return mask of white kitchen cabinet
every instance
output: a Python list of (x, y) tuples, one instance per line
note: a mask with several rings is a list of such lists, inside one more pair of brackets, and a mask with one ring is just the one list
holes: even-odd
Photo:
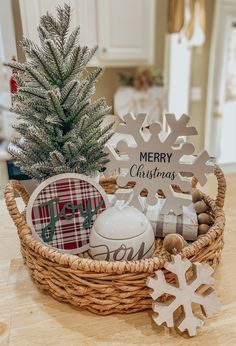
[[(155, 23), (155, 0), (70, 0), (66, 2), (72, 6), (72, 27), (80, 24), (80, 41), (81, 45), (87, 45), (90, 47), (97, 45), (99, 46), (95, 59), (91, 61), (90, 66), (97, 65), (108, 67), (147, 65), (152, 65), (154, 62), (154, 45)], [(63, 6), (65, 0), (20, 0), (20, 5), (23, 33), (27, 37), (39, 44), (37, 28), (41, 16), (48, 11), (55, 14), (57, 5)]]
[[(66, 3), (71, 5), (72, 11), (72, 18), (71, 27), (75, 27), (76, 25), (80, 25), (80, 39), (81, 45), (87, 45), (92, 47), (97, 44), (97, 33), (96, 10), (96, 0), (67, 0)], [(39, 24), (41, 16), (47, 13), (47, 11), (55, 15), (56, 13), (56, 7), (59, 5), (63, 6), (65, 2), (64, 0), (20, 0), (20, 6), (22, 23), (23, 33), (24, 35), (32, 40), (37, 43), (39, 43), (37, 28)]]
[(97, 0), (98, 29), (99, 59), (106, 65), (125, 66), (146, 65), (154, 63), (154, 43), (155, 21), (155, 2), (151, 0)]

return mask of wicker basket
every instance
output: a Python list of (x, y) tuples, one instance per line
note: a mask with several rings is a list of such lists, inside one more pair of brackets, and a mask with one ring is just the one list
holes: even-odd
[[(153, 258), (137, 261), (106, 262), (91, 259), (87, 252), (80, 255), (70, 255), (61, 253), (46, 246), (33, 237), (30, 229), (27, 225), (24, 217), (17, 208), (15, 197), (15, 191), (20, 195), (26, 205), (30, 197), (21, 184), (16, 181), (11, 181), (6, 188), (5, 197), (8, 210), (17, 228), (21, 244), (21, 251), (26, 264), (34, 281), (40, 289), (46, 291), (57, 300), (67, 302), (77, 307), (81, 307), (98, 314), (107, 315), (113, 313), (130, 313), (140, 311), (151, 307), (152, 301), (149, 295), (150, 289), (146, 287), (147, 277), (154, 274), (157, 269), (162, 269), (165, 261), (169, 259), (169, 255), (162, 246), (162, 239), (157, 239), (155, 252)], [(226, 186), (225, 178), (219, 167), (215, 166), (214, 172), (218, 182), (218, 193), (215, 201), (204, 193), (203, 198), (209, 206), (214, 219), (214, 223), (206, 235), (202, 236), (196, 241), (183, 248), (181, 255), (194, 261), (207, 262), (215, 268), (218, 264), (223, 246), (223, 235), (225, 220), (223, 209)], [(101, 182), (102, 186), (110, 193), (115, 190), (115, 179)], [(168, 281), (173, 281), (173, 276), (170, 272), (165, 274)], [(193, 177), (192, 186), (196, 186), (197, 182)]]

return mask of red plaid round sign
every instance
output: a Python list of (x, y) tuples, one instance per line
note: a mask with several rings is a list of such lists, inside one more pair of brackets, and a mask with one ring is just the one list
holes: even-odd
[(48, 179), (39, 185), (30, 198), (27, 208), (26, 216), (28, 225), (31, 227), (33, 235), (48, 245), (64, 252), (75, 253), (79, 253), (89, 249), (89, 237), (90, 231), (97, 216), (106, 209), (108, 202), (105, 192), (100, 186), (87, 177), (79, 174), (66, 173), (58, 175)]

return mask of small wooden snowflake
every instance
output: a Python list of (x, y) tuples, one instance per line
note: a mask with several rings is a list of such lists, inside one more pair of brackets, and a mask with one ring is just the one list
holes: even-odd
[[(192, 303), (199, 304), (206, 317), (211, 317), (219, 308), (219, 303), (216, 294), (212, 288), (207, 289), (204, 293), (201, 294), (196, 292), (198, 288), (204, 285), (211, 286), (214, 281), (212, 275), (214, 271), (212, 267), (206, 264), (204, 265), (197, 263), (192, 264), (188, 259), (181, 259), (181, 255), (172, 256), (172, 262), (167, 262), (164, 266), (167, 270), (175, 274), (178, 282), (178, 286), (175, 286), (166, 282), (164, 274), (162, 270), (158, 270), (155, 278), (149, 277), (147, 281), (147, 286), (153, 289), (151, 296), (154, 300), (153, 307), (154, 313), (153, 318), (156, 324), (160, 325), (166, 321), (167, 327), (173, 327), (175, 324), (181, 332), (187, 330), (190, 337), (196, 335), (197, 331), (197, 327), (202, 327), (204, 323), (203, 320), (196, 316), (193, 312), (192, 307)], [(175, 298), (167, 300), (165, 303), (155, 301), (164, 294), (167, 294)], [(189, 280), (186, 279), (186, 273), (191, 266), (193, 266), (194, 273), (193, 277)], [(180, 307), (182, 307), (182, 313), (177, 322), (174, 319), (174, 312)]]

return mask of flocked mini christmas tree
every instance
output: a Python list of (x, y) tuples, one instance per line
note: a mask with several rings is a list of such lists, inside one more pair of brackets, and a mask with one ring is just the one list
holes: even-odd
[(49, 14), (42, 16), (38, 29), (41, 45), (40, 47), (27, 38), (23, 39), (22, 46), (26, 56), (26, 62), (22, 64), (18, 63), (9, 63), (8, 66), (15, 68), (19, 72), (17, 77), (18, 91), (15, 95), (13, 111), (19, 115), (19, 122), (15, 127), (21, 137), (17, 139), (10, 145), (9, 150), (18, 165), (23, 172), (39, 181), (59, 173), (72, 172), (90, 174), (99, 169), (107, 162), (104, 145), (110, 137), (110, 132), (112, 124), (101, 129), (103, 118), (110, 110), (103, 97), (93, 102), (91, 98), (95, 91), (95, 84), (102, 71), (98, 68), (94, 69), (91, 73), (87, 73), (86, 66), (96, 51), (96, 48), (81, 47), (78, 42), (79, 36), (79, 28), (77, 27), (69, 34), (71, 15), (70, 6), (65, 4), (64, 8), (58, 7), (56, 18)]

